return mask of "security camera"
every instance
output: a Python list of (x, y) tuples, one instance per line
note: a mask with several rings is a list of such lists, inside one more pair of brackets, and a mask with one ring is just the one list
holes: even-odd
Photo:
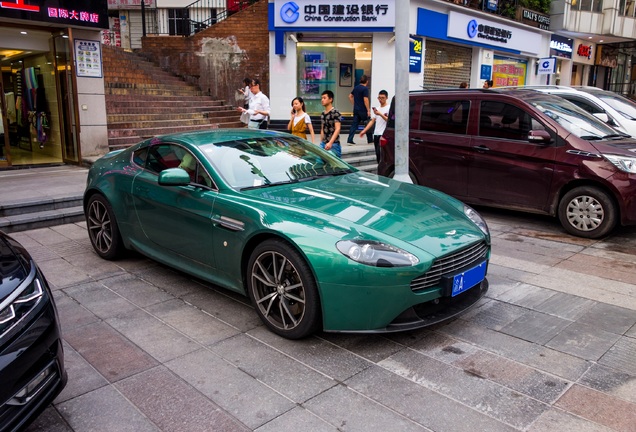
[(298, 43), (298, 40), (295, 34), (291, 33), (293, 34), (289, 34), (289, 39), (295, 43)]

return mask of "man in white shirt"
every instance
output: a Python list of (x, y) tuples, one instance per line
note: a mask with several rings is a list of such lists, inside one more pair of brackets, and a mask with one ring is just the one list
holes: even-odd
[(247, 112), (250, 116), (248, 128), (255, 129), (267, 129), (270, 112), (270, 103), (268, 97), (261, 92), (260, 87), (260, 81), (257, 79), (253, 79), (251, 83), (250, 90), (253, 95), (249, 101), (249, 107), (247, 110), (239, 106), (238, 111), (242, 112)]
[(379, 107), (372, 107), (371, 119), (366, 126), (360, 133), (360, 137), (364, 137), (367, 132), (375, 125), (375, 128), (373, 134), (376, 157), (378, 164), (380, 160), (380, 139), (386, 129), (390, 105), (387, 103), (388, 99), (388, 92), (384, 90), (381, 90), (378, 95)]

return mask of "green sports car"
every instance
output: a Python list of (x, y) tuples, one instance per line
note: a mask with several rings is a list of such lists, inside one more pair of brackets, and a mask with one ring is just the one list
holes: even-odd
[(333, 155), (293, 135), (264, 130), (222, 129), (209, 131), (167, 135), (149, 139), (124, 150), (113, 151), (97, 161), (90, 170), (83, 202), (90, 239), (97, 254), (106, 259), (116, 259), (128, 248), (206, 281), (249, 296), (260, 318), (273, 332), (290, 339), (302, 338), (320, 330), (336, 332), (388, 332), (415, 329), (447, 319), (474, 305), (488, 289), (486, 273), (490, 252), (490, 235), (486, 224), (477, 212), (461, 202), (438, 191), (359, 171)]

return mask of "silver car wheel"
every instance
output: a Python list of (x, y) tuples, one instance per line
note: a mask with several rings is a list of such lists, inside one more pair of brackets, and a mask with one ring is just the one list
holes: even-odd
[(591, 231), (598, 228), (602, 224), (605, 217), (605, 212), (603, 206), (598, 200), (593, 197), (585, 195), (581, 195), (574, 198), (568, 203), (566, 213), (568, 222), (576, 229), (582, 231)]
[(254, 262), (251, 271), (251, 285), (252, 293), (255, 303), (261, 314), (272, 326), (282, 330), (291, 330), (295, 328), (302, 322), (305, 312), (305, 289), (299, 272), (287, 257), (280, 253), (273, 251), (267, 251), (258, 256)]
[(113, 240), (113, 234), (112, 223), (109, 212), (104, 204), (99, 200), (93, 200), (90, 204), (88, 210), (87, 225), (91, 241), (96, 250), (105, 255), (111, 251)]

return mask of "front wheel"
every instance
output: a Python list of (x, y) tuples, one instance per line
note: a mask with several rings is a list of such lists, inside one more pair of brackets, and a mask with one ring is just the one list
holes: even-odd
[(298, 252), (286, 243), (280, 240), (271, 239), (265, 241), (256, 247), (251, 256), (248, 265), (247, 278), (248, 292), (259, 316), (268, 328), (279, 335), (289, 339), (299, 339), (310, 335), (321, 328), (321, 309), (317, 286), (312, 273), (308, 265)]
[(559, 203), (558, 212), (558, 216), (561, 223), (565, 230), (574, 235), (587, 238), (599, 238), (605, 236), (613, 229), (617, 222), (617, 208), (610, 196), (605, 192), (598, 188), (590, 186), (582, 186), (573, 189), (565, 194)]

